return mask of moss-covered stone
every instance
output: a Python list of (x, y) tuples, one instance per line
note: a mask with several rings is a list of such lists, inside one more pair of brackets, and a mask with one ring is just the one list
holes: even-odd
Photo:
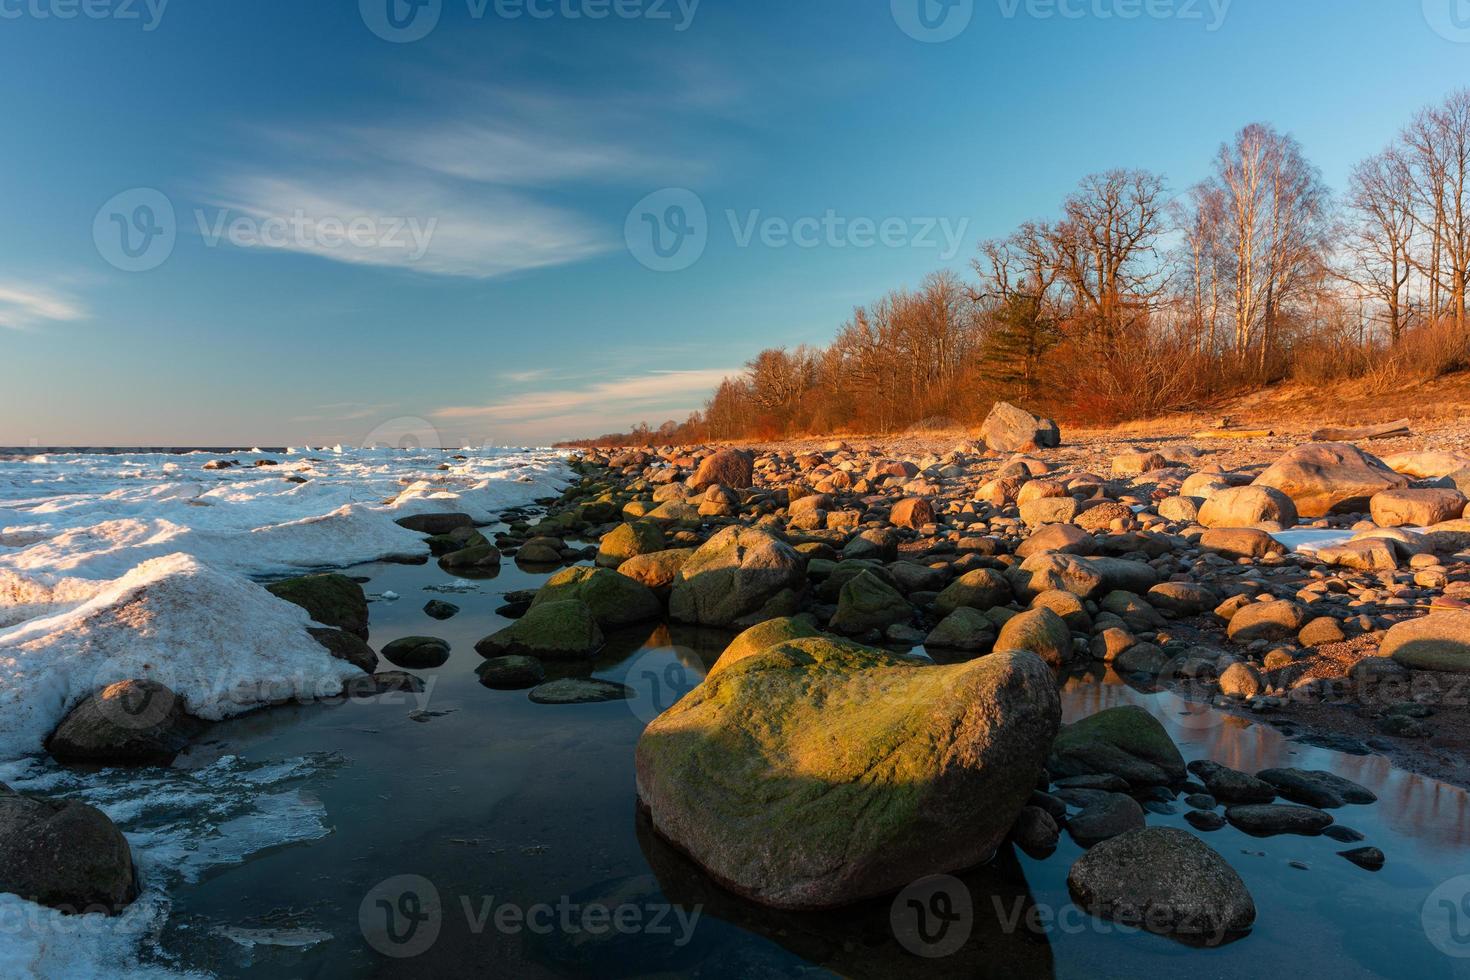
[(1126, 705), (1105, 710), (1063, 728), (1052, 747), (1048, 768), (1053, 778), (1110, 773), (1125, 779), (1131, 786), (1170, 785), (1185, 779), (1185, 764), (1180, 752), (1160, 722), (1141, 707)]
[(1051, 671), (1031, 653), (1005, 653), (950, 667), (917, 666), (889, 654), (827, 637), (785, 642), (713, 674), (646, 728), (636, 752), (638, 789), (656, 829), (734, 891), (758, 902), (781, 908), (830, 908), (895, 890), (925, 875), (967, 868), (988, 860), (1034, 789), (1046, 747), (1057, 730), (1060, 708)]
[(711, 675), (740, 661), (760, 653), (776, 645), (793, 640), (823, 636), (809, 616), (780, 617), (760, 623), (739, 634), (724, 651), (710, 670)]
[(1012, 600), (1012, 590), (1004, 577), (994, 569), (982, 568), (968, 572), (942, 590), (934, 605), (935, 612), (941, 616), (946, 616), (962, 607), (974, 608), (983, 612), (996, 606), (1004, 605)]
[(1065, 622), (1055, 613), (1044, 607), (1029, 610), (1010, 618), (1001, 629), (995, 645), (997, 650), (1027, 650), (1035, 653), (1054, 668), (1062, 668), (1072, 658), (1072, 638)]
[(512, 655), (550, 659), (588, 659), (603, 646), (604, 638), (592, 610), (584, 601), (572, 599), (534, 604), (524, 617), (476, 644), (476, 651), (488, 658), (501, 658)]
[(563, 570), (546, 581), (533, 600), (532, 609), (540, 605), (571, 600), (581, 601), (589, 607), (599, 626), (608, 629), (661, 617), (662, 605), (654, 594), (643, 584), (610, 569), (579, 566)]
[(764, 531), (735, 525), (718, 532), (694, 553), (682, 568), (670, 598), (670, 614), (681, 622), (726, 627), (751, 625), (767, 618), (795, 613), (800, 592), (805, 586), (805, 561), (790, 546)]
[(666, 550), (667, 543), (664, 533), (658, 525), (647, 521), (639, 521), (620, 525), (601, 539), (596, 561), (598, 566), (616, 569), (624, 562), (633, 557)]
[(871, 571), (864, 571), (844, 584), (840, 593), (837, 610), (828, 627), (835, 632), (850, 635), (860, 635), (872, 630), (882, 630), (893, 624), (908, 622), (913, 616), (913, 608), (901, 593)]
[(338, 574), (316, 574), (286, 580), (266, 585), (268, 591), (280, 598), (304, 608), (315, 622), (347, 631), (365, 639), (368, 634), (369, 611), (365, 595), (360, 585), (348, 577)]
[(924, 642), (926, 648), (972, 652), (985, 652), (994, 648), (997, 632), (991, 621), (978, 609), (962, 606), (949, 614), (929, 633)]

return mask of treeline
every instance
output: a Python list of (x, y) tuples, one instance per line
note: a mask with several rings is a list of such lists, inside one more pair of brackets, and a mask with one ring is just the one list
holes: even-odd
[(1313, 383), (1360, 377), (1382, 387), (1407, 383), (1467, 367), (1467, 290), (1470, 286), (1470, 89), (1418, 113), (1388, 148), (1356, 165), (1344, 195), (1335, 198), (1296, 140), (1266, 124), (1249, 125), (1220, 147), (1205, 180), (1175, 196), (1160, 173), (1118, 169), (1085, 177), (1051, 220), (1028, 222), (1007, 237), (981, 243), (969, 280), (946, 270), (857, 310), (827, 348), (765, 349), (686, 420), (583, 441), (587, 444), (651, 444), (973, 425), (1001, 397), (1070, 422), (1112, 422), (1203, 405), (1216, 396), (1290, 378)]

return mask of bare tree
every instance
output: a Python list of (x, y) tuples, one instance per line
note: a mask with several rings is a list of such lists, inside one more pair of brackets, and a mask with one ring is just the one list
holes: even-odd
[(1352, 172), (1347, 205), (1352, 220), (1344, 244), (1346, 267), (1343, 276), (1374, 301), (1382, 304), (1390, 343), (1397, 345), (1408, 322), (1410, 310), (1409, 286), (1414, 267), (1412, 255), (1416, 221), (1414, 210), (1414, 181), (1408, 162), (1398, 149), (1391, 148), (1360, 163)]

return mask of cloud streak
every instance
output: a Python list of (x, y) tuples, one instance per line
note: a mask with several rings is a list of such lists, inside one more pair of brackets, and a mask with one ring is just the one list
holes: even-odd
[(87, 311), (76, 301), (33, 285), (0, 281), (0, 327), (19, 330), (33, 327), (45, 322), (64, 322), (85, 319), (88, 315)]
[(539, 423), (546, 425), (565, 421), (572, 417), (583, 417), (589, 412), (605, 420), (615, 414), (666, 408), (675, 400), (703, 400), (724, 378), (734, 375), (738, 369), (702, 369), (698, 370), (664, 371), (600, 382), (580, 387), (535, 392), (478, 406), (456, 406), (437, 410), (433, 416), (449, 420), (479, 420), (501, 423)]

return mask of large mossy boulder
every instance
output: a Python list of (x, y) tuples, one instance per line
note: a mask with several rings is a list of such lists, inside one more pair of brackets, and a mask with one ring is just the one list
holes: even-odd
[(95, 808), (76, 801), (42, 799), (21, 795), (0, 783), (0, 890), (72, 914), (95, 912), (117, 916), (136, 898), (137, 890), (131, 852), (127, 840), (107, 816)]
[(1131, 831), (1094, 846), (1073, 865), (1068, 876), (1068, 889), (1079, 907), (1102, 918), (1208, 945), (1218, 945), (1247, 931), (1255, 920), (1255, 903), (1241, 878), (1219, 854), (1193, 835), (1181, 829), (1156, 827)]
[(669, 612), (675, 620), (694, 624), (724, 627), (743, 627), (771, 617), (794, 613), (805, 582), (805, 560), (791, 546), (764, 531), (735, 524), (714, 535), (690, 557), (681, 569), (670, 598)]
[(563, 570), (546, 581), (541, 587), (532, 603), (532, 609), (543, 604), (577, 600), (589, 607), (599, 626), (605, 629), (628, 625), (660, 617), (663, 605), (648, 587), (633, 579), (610, 569), (578, 566)]
[(315, 574), (267, 584), (266, 589), (278, 597), (304, 608), (315, 622), (347, 631), (364, 639), (368, 636), (369, 611), (366, 597), (360, 585), (346, 576), (338, 574)]
[(589, 659), (603, 646), (604, 637), (592, 610), (585, 602), (573, 599), (534, 604), (524, 616), (509, 626), (479, 641), (474, 649), (486, 658), (517, 656), (557, 660)]
[(643, 521), (622, 524), (602, 537), (596, 559), (597, 566), (616, 569), (631, 558), (667, 549), (667, 543), (663, 530), (655, 523)]
[(1052, 747), (1047, 769), (1054, 778), (1108, 774), (1119, 776), (1134, 787), (1174, 785), (1186, 778), (1185, 763), (1177, 747), (1160, 722), (1141, 707), (1126, 705), (1104, 710), (1063, 728)]
[(1061, 714), (1053, 674), (1039, 658), (1025, 652), (1003, 653), (948, 667), (920, 666), (866, 647), (822, 637), (785, 642), (716, 672), (648, 726), (637, 745), (637, 790), (657, 830), (733, 891), (768, 906), (791, 909), (832, 908), (893, 891), (925, 876), (972, 867), (988, 859), (1003, 841), (1034, 788)]

